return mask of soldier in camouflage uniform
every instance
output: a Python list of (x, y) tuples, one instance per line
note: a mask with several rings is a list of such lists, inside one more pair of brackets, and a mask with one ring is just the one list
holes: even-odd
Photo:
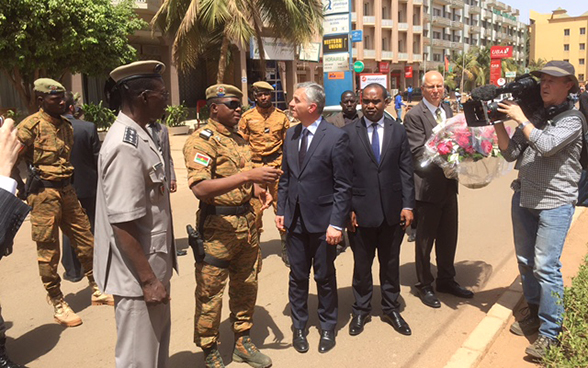
[(32, 182), (36, 181), (38, 188), (29, 190), (27, 201), (32, 208), (31, 217), (32, 239), (37, 242), (38, 263), (41, 278), (55, 311), (54, 318), (56, 322), (69, 327), (80, 325), (83, 321), (75, 314), (64, 300), (60, 287), (60, 278), (57, 272), (60, 255), (58, 228), (62, 230), (71, 240), (77, 256), (81, 262), (93, 291), (92, 298), (92, 305), (114, 305), (113, 297), (100, 291), (93, 278), (93, 246), (94, 240), (87, 215), (82, 208), (71, 183), (71, 178), (74, 170), (70, 160), (70, 154), (73, 143), (73, 130), (71, 122), (62, 116), (65, 112), (64, 87), (54, 80), (43, 78), (35, 81), (34, 86), (37, 101), (41, 107), (38, 112), (26, 118), (18, 127), (18, 137), (25, 147), (21, 153), (28, 164), (38, 174), (29, 177), (27, 184), (30, 188)]
[(221, 313), (222, 295), (228, 278), (230, 278), (229, 289), (232, 327), (235, 335), (234, 361), (245, 362), (255, 367), (271, 367), (271, 359), (260, 352), (249, 337), (256, 298), (261, 259), (254, 213), (249, 203), (254, 194), (263, 202), (262, 210), (271, 204), (272, 196), (259, 186), (275, 182), (281, 173), (279, 169), (268, 167), (252, 168), (251, 153), (246, 142), (235, 130), (241, 116), (241, 91), (234, 86), (219, 84), (210, 87), (206, 91), (207, 103), (210, 110), (210, 118), (206, 127), (198, 130), (187, 140), (183, 149), (188, 175), (188, 185), (200, 201), (200, 208), (197, 218), (204, 242), (205, 259), (196, 263), (196, 282), (195, 343), (204, 350), (206, 367), (224, 367), (217, 345)]
[[(289, 121), (285, 113), (273, 106), (271, 100), (272, 92), (274, 89), (269, 83), (261, 81), (253, 83), (253, 92), (256, 103), (256, 106), (244, 113), (239, 123), (239, 130), (244, 139), (248, 141), (252, 152), (253, 168), (265, 166), (280, 168), (282, 159), (282, 147), (286, 132), (290, 125)], [(253, 197), (251, 203), (256, 214), (256, 224), (259, 236), (263, 226), (261, 209), (262, 205), (260, 201)], [(277, 201), (278, 181), (270, 184), (265, 188), (269, 191), (273, 198), (274, 215), (277, 210)], [(285, 244), (285, 232), (280, 232), (282, 240), (282, 259), (287, 266), (289, 266)]]

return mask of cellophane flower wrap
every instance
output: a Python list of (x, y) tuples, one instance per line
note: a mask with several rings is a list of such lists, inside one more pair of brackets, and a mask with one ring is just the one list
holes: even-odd
[[(464, 114), (459, 114), (443, 123), (435, 127), (432, 135), (425, 144), (425, 150), (421, 166), (424, 167), (430, 164), (435, 164), (442, 168), (446, 177), (452, 179), (456, 179), (463, 185), (469, 188), (481, 188), (487, 185), (495, 178), (502, 175), (507, 171), (508, 165), (501, 155), (494, 126), (468, 127)], [(511, 130), (507, 126), (507, 131)]]

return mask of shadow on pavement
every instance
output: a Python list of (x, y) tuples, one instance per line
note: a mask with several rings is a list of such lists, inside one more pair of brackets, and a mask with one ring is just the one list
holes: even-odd
[[(78, 313), (91, 305), (91, 298), (92, 292), (91, 288), (88, 286), (81, 290), (76, 293), (70, 293), (64, 296), (65, 301), (68, 303), (75, 313)], [(52, 306), (48, 306), (48, 310), (51, 311)]]
[(188, 250), (189, 246), (187, 237), (183, 237), (185, 238), (177, 238), (175, 239), (176, 245), (176, 249), (179, 250)]
[(263, 259), (264, 259), (272, 255), (276, 255), (280, 257), (281, 257), (282, 248), (281, 241), (280, 239), (272, 239), (274, 240), (265, 241), (261, 241), (260, 246), (260, 247), (262, 254)]
[[(58, 324), (52, 323), (39, 326), (16, 339), (7, 338), (7, 347), (8, 353), (11, 359), (20, 364), (27, 364), (37, 359), (52, 350), (57, 344), (60, 339), (60, 335), (65, 328)], [(67, 357), (64, 357), (63, 366), (67, 366)]]

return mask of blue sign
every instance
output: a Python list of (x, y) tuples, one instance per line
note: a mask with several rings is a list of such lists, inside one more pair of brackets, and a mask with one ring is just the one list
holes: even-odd
[(352, 43), (359, 42), (363, 41), (363, 31), (361, 30), (352, 30), (351, 33), (351, 41)]
[(324, 87), (326, 96), (326, 106), (339, 105), (341, 93), (347, 90), (353, 90), (353, 73), (350, 71), (344, 71), (346, 72), (324, 73), (323, 83)]

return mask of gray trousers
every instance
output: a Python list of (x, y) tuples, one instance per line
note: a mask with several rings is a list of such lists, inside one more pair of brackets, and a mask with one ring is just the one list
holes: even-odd
[(142, 297), (123, 297), (114, 295), (115, 313), (118, 336), (115, 353), (116, 368), (166, 368), (168, 363), (171, 325), (170, 303), (148, 306)]

